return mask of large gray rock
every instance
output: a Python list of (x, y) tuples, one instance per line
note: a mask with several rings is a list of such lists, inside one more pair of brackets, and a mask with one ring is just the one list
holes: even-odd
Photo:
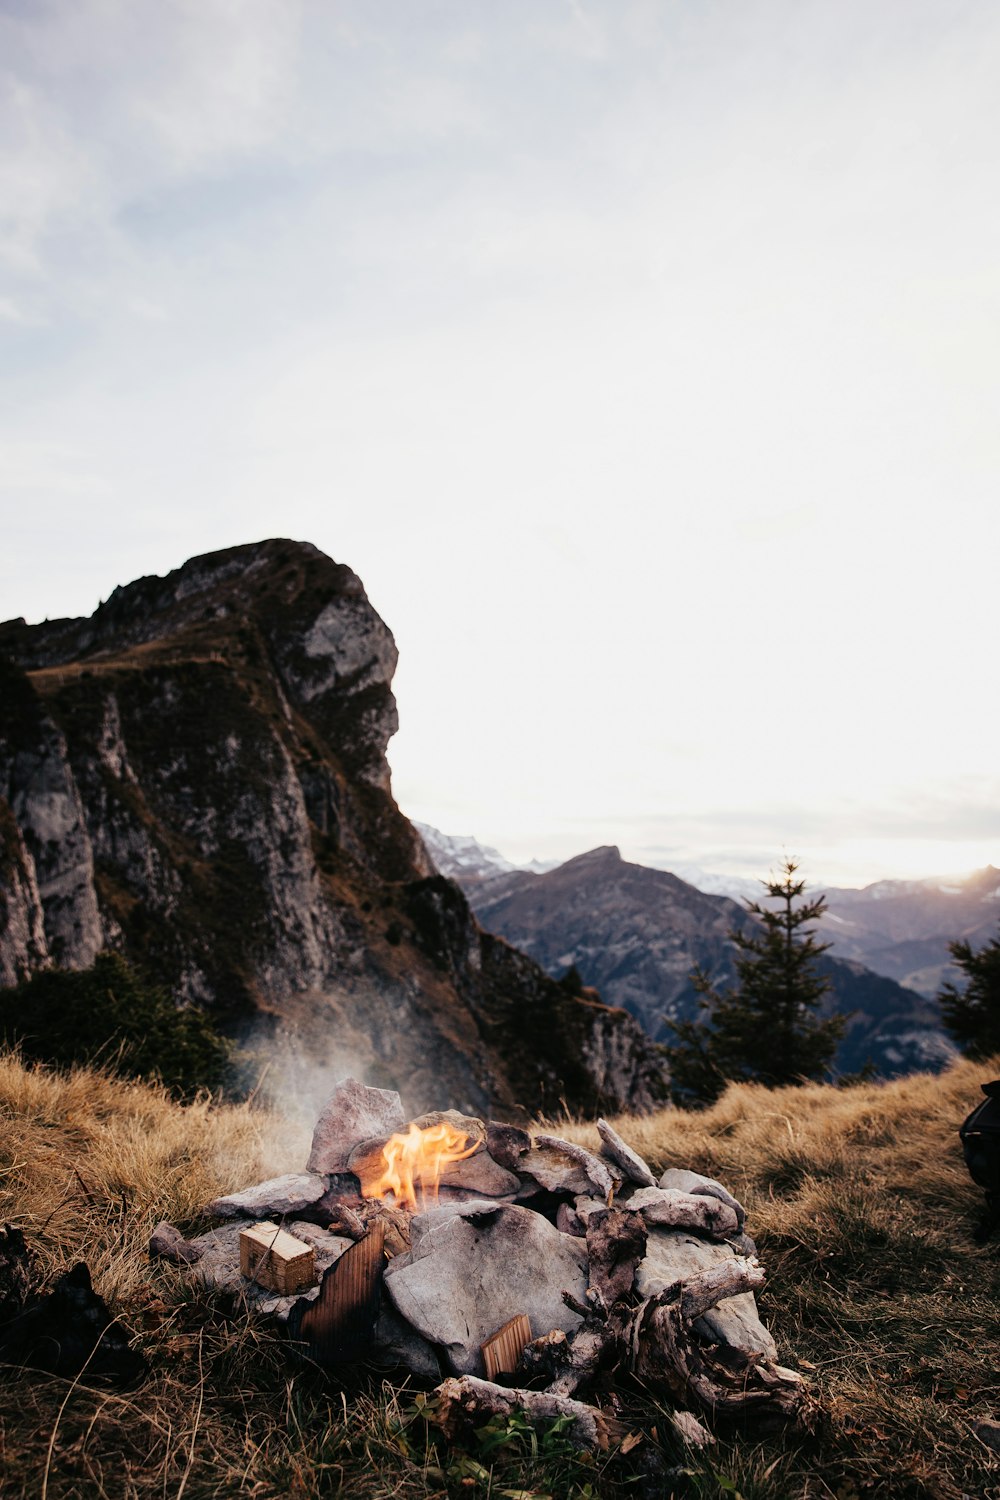
[(656, 1180), (647, 1164), (604, 1119), (599, 1119), (596, 1124), (602, 1143), (602, 1154), (608, 1157), (616, 1166), (624, 1179), (645, 1187), (652, 1187), (656, 1185)]
[[(734, 1255), (729, 1246), (708, 1241), (682, 1231), (654, 1228), (649, 1231), (645, 1256), (636, 1273), (635, 1289), (641, 1298), (652, 1296), (677, 1281), (711, 1268)], [(773, 1339), (760, 1320), (753, 1294), (746, 1292), (723, 1300), (694, 1323), (695, 1331), (709, 1342), (726, 1344), (749, 1353), (760, 1353), (770, 1360), (778, 1358)]]
[(347, 1170), (351, 1151), (362, 1142), (378, 1138), (383, 1140), (404, 1129), (406, 1122), (399, 1093), (392, 1091), (368, 1087), (349, 1077), (340, 1081), (321, 1112), (315, 1128), (307, 1167), (308, 1171), (329, 1175)]
[(394, 1259), (385, 1272), (385, 1287), (399, 1314), (431, 1342), (443, 1348), (450, 1367), (457, 1374), (482, 1374), (481, 1344), (517, 1313), (527, 1314), (534, 1338), (556, 1329), (572, 1332), (582, 1319), (564, 1304), (564, 1290), (583, 1301), (587, 1285), (585, 1243), (562, 1233), (541, 1216), (521, 1206), (481, 1202), (436, 1209), (412, 1219), (412, 1252)]
[(647, 1226), (691, 1229), (720, 1239), (737, 1232), (737, 1218), (734, 1209), (712, 1196), (695, 1194), (654, 1187), (637, 1190), (627, 1199), (627, 1208), (640, 1212)]
[(313, 1174), (287, 1174), (212, 1201), (204, 1207), (207, 1215), (221, 1218), (242, 1217), (264, 1219), (298, 1213), (315, 1204), (323, 1197), (327, 1186), (324, 1178)]
[(731, 1207), (736, 1213), (738, 1230), (743, 1230), (745, 1221), (745, 1209), (726, 1188), (716, 1181), (690, 1170), (673, 1168), (666, 1170), (659, 1179), (658, 1186), (664, 1189), (671, 1189), (690, 1194), (712, 1196)]

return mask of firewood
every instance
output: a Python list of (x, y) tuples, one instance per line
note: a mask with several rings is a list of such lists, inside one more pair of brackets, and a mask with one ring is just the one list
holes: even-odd
[(479, 1425), (492, 1417), (506, 1418), (518, 1411), (534, 1426), (540, 1426), (568, 1416), (571, 1420), (566, 1434), (583, 1449), (606, 1451), (619, 1426), (597, 1408), (554, 1393), (504, 1387), (469, 1375), (446, 1380), (435, 1390), (437, 1400), (433, 1418), (450, 1440), (459, 1436), (465, 1427)]
[(715, 1438), (698, 1420), (691, 1412), (680, 1410), (672, 1413), (670, 1417), (671, 1424), (685, 1445), (698, 1448), (705, 1448), (715, 1443)]
[(707, 1411), (725, 1416), (747, 1415), (755, 1412), (783, 1419), (796, 1417), (804, 1403), (805, 1391), (799, 1375), (730, 1346), (702, 1344), (690, 1325), (721, 1298), (759, 1287), (764, 1278), (760, 1267), (736, 1258), (687, 1281), (674, 1284), (632, 1310), (623, 1310), (621, 1333), (629, 1367), (641, 1380), (663, 1387), (680, 1405), (697, 1405)]
[(522, 1352), (531, 1339), (531, 1329), (529, 1319), (523, 1314), (517, 1314), (481, 1345), (481, 1349), (487, 1379), (493, 1382), (498, 1374), (512, 1375), (516, 1369)]
[(239, 1238), (241, 1273), (258, 1285), (281, 1296), (296, 1295), (315, 1284), (315, 1252), (313, 1247), (296, 1238), (270, 1221), (264, 1221), (241, 1231)]

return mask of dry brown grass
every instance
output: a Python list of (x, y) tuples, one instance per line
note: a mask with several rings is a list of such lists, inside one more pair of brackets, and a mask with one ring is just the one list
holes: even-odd
[[(993, 1068), (961, 1063), (940, 1078), (921, 1077), (845, 1090), (735, 1088), (703, 1115), (672, 1111), (616, 1124), (657, 1169), (680, 1164), (717, 1176), (744, 1200), (770, 1281), (760, 1303), (786, 1361), (800, 1366), (813, 1384), (823, 1415), (816, 1435), (723, 1434), (706, 1460), (693, 1461), (665, 1451), (660, 1478), (627, 1484), (629, 1463), (583, 1466), (555, 1443), (534, 1458), (523, 1434), (498, 1435), (496, 1449), (466, 1455), (440, 1448), (414, 1413), (412, 1395), (370, 1378), (345, 1391), (295, 1365), (275, 1332), (191, 1287), (173, 1268), (151, 1265), (144, 1252), (151, 1227), (160, 1217), (193, 1227), (200, 1204), (215, 1194), (302, 1163), (306, 1142), (276, 1117), (248, 1106), (177, 1105), (159, 1090), (84, 1071), (59, 1078), (0, 1053), (0, 1218), (22, 1225), (49, 1278), (82, 1257), (114, 1310), (137, 1332), (153, 1373), (135, 1392), (116, 1393), (25, 1373), (0, 1383), (0, 1455), (4, 1497), (167, 1497), (196, 1500), (233, 1495), (259, 1497), (498, 1497), (508, 1492), (570, 1496), (742, 1496), (744, 1500), (837, 1497), (1000, 1497), (1000, 1467), (972, 1431), (977, 1420), (1000, 1417), (1000, 1378), (997, 1373), (1000, 1245), (975, 1246), (970, 1235), (981, 1201), (960, 1160), (956, 1130)], [(636, 1424), (664, 1433), (656, 1404), (636, 1397)], [(558, 1122), (557, 1131), (596, 1145), (593, 1126)]]
[[(978, 1421), (1000, 1419), (1000, 1244), (976, 1245), (971, 1236), (984, 1201), (964, 1167), (956, 1128), (980, 1097), (979, 1082), (1000, 1075), (1000, 1057), (987, 1064), (960, 1061), (940, 1077), (924, 1075), (839, 1090), (814, 1085), (770, 1091), (753, 1085), (732, 1086), (714, 1107), (702, 1113), (669, 1110), (613, 1123), (655, 1169), (683, 1165), (719, 1179), (742, 1200), (770, 1282), (759, 1301), (785, 1361), (805, 1372), (826, 1411), (819, 1443), (774, 1444), (753, 1455), (742, 1442), (726, 1443), (708, 1468), (703, 1494), (727, 1493), (711, 1485), (720, 1478), (733, 1482), (743, 1496), (924, 1496), (952, 1500), (965, 1496), (1000, 1496), (1000, 1463), (973, 1433)], [(597, 1131), (586, 1123), (562, 1123), (562, 1133), (596, 1147)]]

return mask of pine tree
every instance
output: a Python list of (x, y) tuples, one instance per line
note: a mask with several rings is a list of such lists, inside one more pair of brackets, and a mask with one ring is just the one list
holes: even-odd
[(984, 1058), (1000, 1052), (1000, 938), (995, 938), (976, 953), (968, 942), (963, 940), (948, 944), (951, 954), (968, 979), (963, 991), (950, 982), (944, 984), (938, 998), (941, 1009), (943, 1024), (964, 1054), (976, 1058)]
[(748, 914), (757, 920), (745, 930), (734, 930), (729, 935), (739, 950), (736, 986), (721, 994), (699, 968), (691, 977), (699, 996), (703, 1019), (670, 1024), (677, 1040), (666, 1048), (676, 1098), (712, 1102), (730, 1080), (755, 1080), (772, 1087), (820, 1076), (828, 1069), (848, 1019), (840, 1014), (821, 1020), (814, 1014), (830, 983), (816, 971), (816, 960), (830, 947), (805, 929), (824, 914), (824, 896), (795, 905), (807, 887), (805, 881), (794, 879), (798, 864), (786, 859), (780, 880), (763, 881), (767, 899), (781, 903), (776, 910), (756, 902), (746, 902)]

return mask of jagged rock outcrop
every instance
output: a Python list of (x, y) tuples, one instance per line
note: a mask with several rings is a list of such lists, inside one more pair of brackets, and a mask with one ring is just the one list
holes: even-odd
[(420, 838), (392, 800), (385, 750), (398, 721), (391, 686), (397, 648), (354, 573), (308, 545), (278, 539), (196, 558), (164, 578), (145, 578), (118, 590), (87, 620), (0, 624), (0, 977), (7, 983), (49, 961), (83, 968), (105, 944), (118, 947), (171, 987), (180, 1001), (208, 1006), (233, 1031), (251, 1028), (264, 1051), (293, 1036), (309, 1058), (400, 1091), (409, 1110), (454, 1106), (478, 1112), (650, 1104), (661, 1092), (660, 1064), (636, 1024), (622, 1012), (568, 994), (510, 945), (481, 931), (458, 887), (434, 874)]

